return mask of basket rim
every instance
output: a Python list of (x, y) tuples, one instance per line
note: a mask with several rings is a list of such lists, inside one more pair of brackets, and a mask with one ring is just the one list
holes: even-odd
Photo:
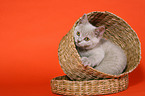
[(129, 74), (127, 74), (119, 78), (109, 78), (97, 79), (83, 80), (80, 81), (76, 80), (67, 80), (57, 79), (61, 77), (68, 76), (66, 75), (58, 76), (52, 79), (51, 80), (51, 81), (55, 80), (53, 81), (61, 81), (74, 82), (88, 82), (99, 81), (97, 80), (102, 81), (108, 81), (116, 79), (120, 79), (123, 78)]

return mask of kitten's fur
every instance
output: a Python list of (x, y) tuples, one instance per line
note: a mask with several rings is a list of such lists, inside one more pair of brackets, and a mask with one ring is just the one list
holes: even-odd
[(122, 73), (126, 66), (127, 59), (125, 53), (124, 55), (124, 51), (118, 46), (114, 44), (108, 40), (102, 38), (103, 34), (105, 30), (105, 26), (96, 27), (89, 23), (88, 19), (86, 14), (85, 14), (78, 23), (76, 27), (75, 28), (74, 33), (75, 43), (79, 54), (80, 54), (82, 61), (82, 62), (84, 65), (85, 66), (90, 66), (98, 70), (99, 71), (110, 74), (115, 75)]

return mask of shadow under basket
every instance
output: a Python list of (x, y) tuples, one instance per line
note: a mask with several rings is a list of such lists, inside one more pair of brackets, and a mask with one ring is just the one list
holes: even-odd
[(67, 76), (63, 76), (57, 77), (51, 80), (51, 88), (53, 93), (65, 95), (96, 95), (107, 94), (116, 93), (124, 90), (127, 89), (128, 83), (128, 73), (132, 72), (138, 65), (140, 61), (141, 57), (141, 51), (140, 42), (136, 33), (135, 32), (124, 20), (117, 16), (109, 12), (99, 12), (95, 11), (97, 12), (92, 12), (87, 14), (89, 22), (93, 25), (95, 26), (99, 26), (104, 25), (106, 28), (105, 33), (104, 31), (103, 37), (107, 39), (121, 47), (124, 51), (127, 57), (127, 64), (126, 68), (122, 74), (116, 75), (107, 74), (99, 71), (93, 68), (88, 66), (86, 68), (82, 63), (81, 58), (76, 49), (76, 47), (74, 41), (74, 29), (80, 19), (80, 18), (76, 21), (74, 25), (71, 29), (62, 39), (59, 45), (58, 52), (59, 62), (64, 72)]

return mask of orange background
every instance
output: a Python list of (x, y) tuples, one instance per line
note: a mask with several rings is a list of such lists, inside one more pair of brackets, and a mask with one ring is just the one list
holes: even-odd
[(50, 80), (54, 77), (64, 75), (64, 74), (59, 64), (57, 52), (58, 47), (59, 43), (62, 38), (71, 28), (76, 20), (80, 17), (85, 13), (88, 13), (94, 11), (108, 11), (113, 13), (124, 19), (134, 29), (138, 35), (142, 45), (142, 59), (140, 64), (129, 76), (129, 88), (121, 93), (114, 94), (110, 96), (145, 96), (145, 64), (144, 66), (145, 61), (144, 57), (145, 51), (145, 35), (145, 0), (0, 0), (0, 96), (58, 96), (51, 92), (50, 84)]

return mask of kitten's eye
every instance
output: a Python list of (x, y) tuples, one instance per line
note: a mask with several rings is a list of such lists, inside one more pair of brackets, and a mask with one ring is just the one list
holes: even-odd
[(77, 32), (77, 35), (80, 36), (80, 32)]
[(91, 40), (87, 37), (84, 38), (85, 41), (88, 41)]

